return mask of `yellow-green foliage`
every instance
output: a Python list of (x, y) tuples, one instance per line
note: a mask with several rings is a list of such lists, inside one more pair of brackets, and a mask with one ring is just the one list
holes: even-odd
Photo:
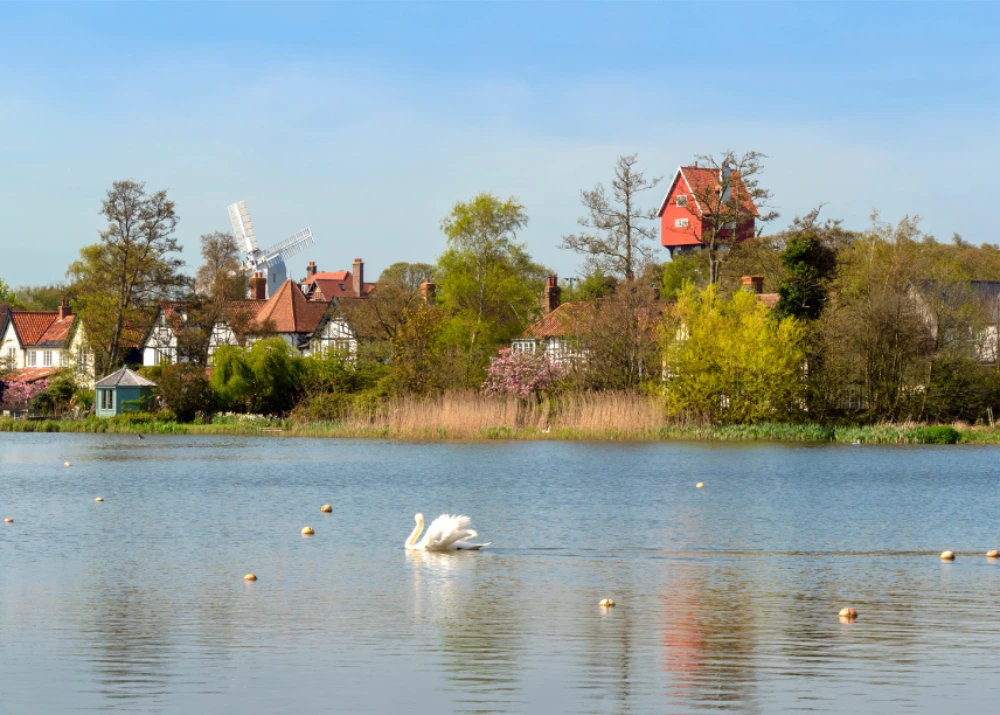
[(790, 420), (799, 412), (803, 387), (804, 329), (793, 317), (777, 321), (754, 294), (742, 290), (729, 298), (721, 297), (714, 285), (699, 292), (689, 285), (681, 292), (673, 317), (665, 323), (663, 338), (667, 378), (665, 391), (669, 413), (713, 422), (746, 423)]

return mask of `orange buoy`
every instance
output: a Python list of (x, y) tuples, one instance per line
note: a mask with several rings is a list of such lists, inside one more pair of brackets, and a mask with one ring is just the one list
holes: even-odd
[(840, 618), (852, 620), (858, 617), (857, 611), (852, 607), (846, 607), (842, 608), (839, 614)]
[(952, 561), (956, 558), (954, 552), (950, 550), (945, 550), (947, 551), (942, 552), (940, 556), (941, 560), (946, 561)]
[(306, 526), (308, 527), (303, 528), (301, 532), (302, 536), (310, 536), (315, 534), (314, 530), (312, 527)]
[(256, 575), (252, 573), (248, 573), (243, 577), (245, 582), (253, 582), (259, 579), (257, 577)]
[(13, 523), (14, 520), (12, 518), (8, 517), (9, 518), (5, 518), (5, 523)]
[(330, 504), (326, 504), (321, 507), (321, 512), (324, 513), (332, 513), (332, 507)]
[(102, 502), (104, 501), (103, 497), (97, 497), (96, 499), (95, 497), (95, 502)]
[(990, 549), (986, 554), (987, 558), (994, 559), (1000, 557), (1000, 551), (994, 549)]
[(609, 598), (605, 598), (599, 602), (599, 606), (603, 608), (610, 608), (616, 605), (614, 600)]

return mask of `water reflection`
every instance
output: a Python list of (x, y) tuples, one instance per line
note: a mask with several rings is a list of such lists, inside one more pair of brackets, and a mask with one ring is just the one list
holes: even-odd
[[(995, 515), (1000, 509), (995, 473), (996, 450), (850, 450), (764, 446), (514, 444), (506, 445), (415, 445), (295, 440), (152, 438), (139, 442), (112, 435), (0, 435), (0, 501), (16, 520), (0, 533), (0, 662), (4, 662), (2, 712), (317, 712), (672, 713), (729, 712), (990, 712), (1000, 689), (1000, 623), (989, 617), (1000, 604), (1000, 566), (980, 556), (996, 543)], [(415, 501), (469, 510), (482, 519), (499, 546), (480, 553), (441, 554), (403, 551), (394, 528)], [(847, 604), (859, 610), (857, 622), (841, 624), (836, 615)], [(322, 503), (333, 503), (337, 517), (316, 521)], [(937, 560), (944, 547), (960, 554), (952, 565)], [(596, 604), (612, 596), (619, 606), (602, 612)], [(691, 484), (710, 473), (710, 487), (696, 491)], [(241, 580), (249, 569), (262, 578), (250, 586)], [(317, 527), (310, 540), (298, 534), (306, 523)]]

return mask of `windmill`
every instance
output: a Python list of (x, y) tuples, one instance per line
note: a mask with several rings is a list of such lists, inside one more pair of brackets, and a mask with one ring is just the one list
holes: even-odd
[(308, 227), (263, 251), (259, 247), (251, 220), (244, 200), (227, 207), (235, 236), (243, 246), (246, 253), (245, 267), (250, 274), (260, 270), (266, 277), (268, 298), (288, 279), (284, 260), (298, 253), (314, 243), (312, 231)]

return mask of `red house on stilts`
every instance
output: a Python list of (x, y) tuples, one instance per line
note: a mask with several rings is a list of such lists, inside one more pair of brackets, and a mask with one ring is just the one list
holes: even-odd
[[(737, 242), (754, 237), (755, 221), (759, 212), (739, 176), (727, 168), (700, 167), (696, 165), (678, 168), (657, 211), (661, 221), (661, 242), (673, 256), (676, 251), (694, 250), (703, 246), (702, 236), (712, 228), (709, 222), (711, 207), (704, 204), (711, 203), (718, 206), (720, 202), (728, 202), (730, 196), (736, 196), (739, 202), (741, 217), (738, 221), (727, 225), (720, 234), (728, 238), (735, 232)], [(705, 199), (719, 197), (710, 202)]]

